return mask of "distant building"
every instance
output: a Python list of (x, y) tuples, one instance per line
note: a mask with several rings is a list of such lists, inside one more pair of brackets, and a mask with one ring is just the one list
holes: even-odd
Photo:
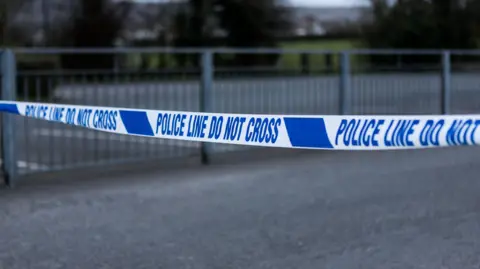
[(328, 26), (336, 24), (360, 21), (366, 13), (366, 9), (361, 7), (351, 8), (312, 8), (298, 7), (292, 9), (294, 20), (295, 30), (295, 34), (299, 36), (310, 35), (322, 35), (326, 34)]
[(320, 36), (325, 34), (326, 32), (321, 22), (315, 17), (311, 15), (308, 15), (295, 21), (295, 35), (300, 36)]

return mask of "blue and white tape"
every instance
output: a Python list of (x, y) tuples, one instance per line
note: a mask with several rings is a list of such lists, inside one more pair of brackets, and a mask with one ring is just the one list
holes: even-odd
[(149, 110), (40, 103), (16, 102), (0, 101), (0, 111), (51, 121), (74, 125), (105, 132), (159, 138), (243, 145), (288, 148), (320, 149), (331, 150), (379, 150), (474, 145), (480, 145), (480, 115), (432, 116), (351, 116), (269, 115), (207, 113)]

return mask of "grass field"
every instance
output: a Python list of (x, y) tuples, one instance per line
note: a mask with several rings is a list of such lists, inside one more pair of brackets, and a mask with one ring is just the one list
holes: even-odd
[[(282, 45), (283, 48), (288, 49), (303, 49), (334, 50), (338, 51), (351, 49), (359, 47), (358, 42), (351, 40), (326, 40), (324, 41), (298, 41), (284, 42)], [(301, 60), (299, 54), (293, 53), (295, 54), (284, 54), (281, 59), (280, 64), (281, 67), (287, 69), (299, 69), (301, 66)], [(310, 70), (321, 70), (327, 68), (325, 54), (309, 54), (309, 60)], [(339, 57), (335, 55), (332, 60), (334, 66), (338, 66)]]
[[(287, 49), (302, 49), (335, 50), (341, 51), (355, 48), (359, 46), (355, 40), (325, 40), (323, 41), (290, 41), (281, 43), (281, 47)], [(290, 53), (288, 54), (283, 54), (280, 58), (279, 63), (279, 67), (286, 70), (297, 70), (301, 68), (301, 61), (300, 54), (296, 53)], [(165, 55), (161, 56), (157, 55), (144, 55), (144, 59), (148, 59), (147, 67), (151, 67), (158, 66), (159, 61), (163, 61), (164, 65), (169, 67), (173, 67), (176, 65), (172, 55)], [(311, 54), (309, 57), (310, 70), (318, 70), (326, 67), (325, 54), (319, 54), (315, 55)], [(141, 55), (131, 55), (128, 60), (128, 66), (138, 67), (142, 65)], [(333, 61), (334, 66), (338, 66), (338, 57), (334, 56)]]
[[(358, 43), (354, 40), (325, 40), (323, 41), (290, 41), (281, 43), (281, 47), (287, 49), (307, 49), (330, 50), (345, 50), (359, 47)], [(158, 67), (160, 62), (164, 64), (160, 65), (169, 68), (175, 67), (176, 63), (172, 55), (161, 55), (155, 54), (147, 55), (129, 54), (126, 60), (127, 66), (134, 69), (142, 67), (142, 55), (145, 62), (144, 64), (148, 68)], [(301, 56), (297, 53), (293, 53), (289, 54), (284, 54), (280, 57), (279, 64), (279, 68), (287, 70), (297, 70), (301, 68)], [(21, 55), (17, 55), (18, 62), (22, 63), (43, 62), (53, 63), (55, 66), (59, 66), (59, 59), (58, 55)], [(309, 54), (309, 66), (311, 70), (322, 70), (322, 68), (326, 68), (325, 54)], [(335, 54), (332, 59), (333, 66), (338, 66), (338, 58)]]

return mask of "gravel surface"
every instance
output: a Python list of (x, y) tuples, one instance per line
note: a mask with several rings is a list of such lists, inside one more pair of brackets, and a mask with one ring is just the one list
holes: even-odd
[(58, 185), (29, 184), (18, 189), (0, 192), (0, 268), (13, 269), (96, 268), (128, 269), (137, 268), (191, 268), (206, 269), (247, 268), (252, 269), (317, 268), (346, 269), (352, 268), (378, 269), (401, 268), (463, 269), (480, 267), (480, 206), (479, 149), (473, 147), (413, 151), (342, 153), (322, 153), (260, 162), (184, 169), (180, 171), (160, 172), (118, 176)]

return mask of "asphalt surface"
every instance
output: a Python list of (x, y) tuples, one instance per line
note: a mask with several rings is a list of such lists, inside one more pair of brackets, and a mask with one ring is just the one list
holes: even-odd
[(479, 148), (471, 147), (413, 151), (322, 153), (268, 161), (163, 172), (151, 172), (140, 175), (127, 175), (52, 186), (28, 185), (15, 190), (3, 191), (0, 196), (0, 267), (9, 269), (98, 268), (130, 269), (135, 268), (193, 268), (204, 269), (221, 268), (278, 269), (289, 268), (310, 269), (325, 268), (329, 269), (458, 268), (480, 268), (480, 213)]
[[(213, 82), (211, 92), (207, 94), (209, 102), (207, 109), (217, 112), (234, 113), (295, 114), (338, 114), (340, 99), (339, 87), (340, 83), (339, 76), (326, 75), (285, 78), (217, 79)], [(350, 113), (355, 114), (435, 114), (440, 112), (441, 86), (441, 77), (439, 73), (362, 74), (351, 76), (351, 92), (347, 93)], [(199, 81), (179, 81), (177, 82), (157, 82), (106, 84), (65, 85), (56, 89), (54, 95), (59, 101), (77, 104), (173, 110), (199, 111), (200, 93)], [(471, 113), (471, 111), (480, 111), (480, 106), (474, 100), (480, 96), (480, 79), (477, 73), (454, 73), (451, 78), (451, 103), (452, 113)]]
[[(198, 143), (188, 143), (165, 140), (155, 140), (104, 134), (74, 127), (32, 119), (18, 118), (16, 122), (18, 157), (21, 172), (35, 172), (39, 170), (61, 169), (68, 166), (82, 166), (87, 164), (102, 165), (107, 162), (159, 158), (157, 159), (198, 155), (201, 147)], [(209, 100), (209, 111), (231, 113), (294, 114), (307, 114), (324, 115), (340, 113), (339, 77), (335, 76), (318, 77), (231, 79), (219, 79), (214, 82)], [(439, 73), (419, 73), (417, 74), (384, 74), (354, 75), (351, 80), (351, 89), (347, 102), (350, 114), (439, 114), (441, 110), (441, 79)], [(181, 82), (155, 82), (112, 84), (63, 85), (55, 89), (54, 96), (59, 103), (189, 111), (199, 111), (200, 90), (199, 83), (194, 81)], [(451, 104), (451, 113), (480, 113), (480, 77), (474, 73), (452, 75)], [(245, 147), (213, 145), (212, 152), (219, 152), (245, 150)]]

